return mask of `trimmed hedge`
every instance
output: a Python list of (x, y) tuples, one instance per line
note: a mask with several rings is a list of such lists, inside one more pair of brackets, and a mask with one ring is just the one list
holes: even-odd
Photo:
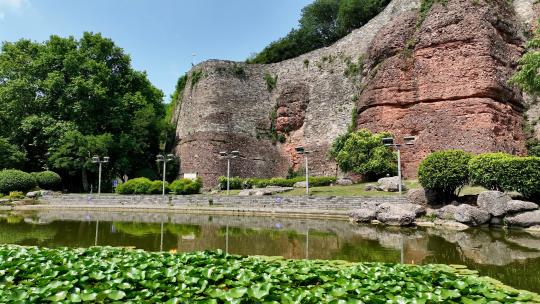
[(441, 195), (443, 199), (449, 199), (456, 195), (464, 185), (469, 184), (478, 185), (490, 190), (507, 191), (517, 191), (527, 199), (540, 202), (540, 157), (521, 157), (503, 153), (485, 153), (474, 156), (462, 151), (450, 151), (442, 151), (433, 153), (423, 160), (420, 165), (418, 174), (420, 182), (424, 188), (432, 190)]
[(35, 178), (31, 174), (18, 170), (10, 169), (0, 171), (0, 193), (7, 194), (13, 191), (20, 191), (25, 193), (30, 190), (38, 186)]
[(537, 201), (540, 201), (540, 157), (520, 157), (502, 153), (488, 153), (486, 154), (481, 154), (472, 158), (469, 164), (469, 168), (471, 183), (484, 187), (488, 189), (503, 191), (516, 191), (522, 194), (525, 198)]
[(470, 183), (481, 186), (487, 189), (492, 190), (505, 191), (501, 183), (502, 181), (501, 177), (504, 175), (505, 167), (505, 163), (514, 156), (504, 153), (486, 153), (478, 155), (471, 158), (468, 167)]
[(171, 193), (184, 195), (195, 194), (199, 194), (202, 187), (202, 181), (199, 177), (195, 180), (183, 178), (184, 179), (180, 179), (176, 180), (172, 183), (171, 184), (169, 188), (170, 188)]
[[(305, 181), (305, 177), (301, 176), (293, 178), (282, 178), (276, 177), (267, 179), (257, 178), (247, 178), (243, 179), (238, 177), (234, 177), (230, 179), (230, 189), (250, 189), (254, 187), (259, 188), (264, 188), (269, 186), (292, 187), (295, 183)], [(309, 177), (310, 186), (316, 187), (321, 186), (328, 186), (336, 182), (336, 177), (331, 177), (324, 176), (320, 177)], [(219, 186), (221, 190), (225, 190), (227, 185), (227, 177), (221, 176), (218, 181), (219, 181)]]
[[(148, 194), (162, 194), (163, 192), (163, 181), (155, 180), (157, 181), (152, 181), (150, 187), (148, 191)], [(169, 193), (170, 189), (169, 188), (169, 183), (167, 182), (165, 182), (165, 193)]]
[(61, 188), (62, 180), (59, 174), (56, 173), (52, 171), (44, 171), (40, 172), (32, 172), (31, 174), (35, 179), (39, 188), (47, 190), (58, 190)]
[(150, 189), (152, 185), (152, 181), (150, 179), (143, 177), (139, 177), (141, 178), (137, 178), (131, 179), (126, 182), (119, 185), (116, 189), (116, 193), (121, 194), (149, 194)]
[(442, 200), (447, 200), (457, 196), (462, 187), (468, 183), (468, 163), (473, 155), (460, 150), (448, 150), (435, 152), (426, 157), (420, 164), (418, 174), (420, 184), (425, 188), (434, 191), (440, 195)]

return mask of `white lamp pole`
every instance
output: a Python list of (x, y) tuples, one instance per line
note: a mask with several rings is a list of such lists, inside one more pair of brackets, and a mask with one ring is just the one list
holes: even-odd
[[(386, 137), (388, 138), (383, 138), (382, 141), (385, 146), (391, 147), (395, 147), (397, 151), (397, 159), (398, 165), (397, 163), (398, 171), (398, 177), (399, 181), (398, 186), (400, 196), (402, 193), (402, 177), (401, 158), (401, 154), (400, 152), (402, 144), (400, 144), (394, 143), (394, 138), (390, 137)], [(403, 140), (406, 146), (407, 145), (413, 145), (415, 140), (416, 140), (416, 137), (412, 136), (405, 136)]]
[(306, 151), (304, 147), (300, 146), (295, 148), (296, 152), (301, 155), (303, 154), (305, 158), (305, 169), (306, 187), (306, 195), (309, 196), (309, 174), (308, 155), (312, 152), (310, 151)]
[(156, 160), (158, 163), (163, 161), (163, 168), (162, 187), (162, 196), (165, 196), (165, 192), (166, 174), (166, 166), (167, 162), (171, 161), (175, 159), (175, 157), (173, 154), (169, 154), (165, 156), (161, 154), (158, 154)]
[(93, 163), (97, 163), (99, 167), (98, 172), (98, 196), (100, 195), (101, 191), (101, 186), (102, 168), (102, 164), (104, 163), (108, 163), (110, 159), (108, 156), (103, 157), (103, 160), (101, 160), (99, 156), (95, 156), (91, 158)]
[(225, 151), (219, 152), (220, 157), (223, 159), (227, 159), (227, 195), (229, 195), (230, 189), (230, 160), (234, 158), (236, 158), (240, 156), (240, 152), (236, 150), (229, 152)]

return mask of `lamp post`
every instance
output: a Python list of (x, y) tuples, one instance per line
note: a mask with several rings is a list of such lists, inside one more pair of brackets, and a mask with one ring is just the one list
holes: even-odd
[(161, 154), (159, 154), (158, 156), (157, 154), (156, 162), (163, 162), (163, 172), (162, 191), (162, 196), (165, 196), (165, 192), (166, 174), (166, 166), (167, 162), (174, 160), (175, 156), (173, 154), (169, 154), (165, 156)]
[(231, 153), (225, 151), (219, 152), (220, 158), (225, 159), (227, 159), (227, 195), (229, 195), (230, 187), (230, 160), (234, 158), (236, 158), (240, 156), (240, 152), (235, 150), (233, 151), (229, 152)]
[(295, 148), (297, 154), (304, 155), (305, 161), (305, 167), (306, 185), (306, 195), (310, 196), (309, 195), (309, 175), (308, 158), (308, 154), (312, 153), (310, 152), (312, 151), (306, 151), (304, 147), (300, 146)]
[(92, 162), (95, 163), (97, 163), (99, 165), (98, 182), (98, 195), (100, 195), (101, 191), (101, 186), (102, 168), (102, 164), (104, 163), (108, 163), (110, 159), (110, 157), (106, 156), (101, 160), (99, 156), (93, 156), (92, 158)]
[[(388, 147), (392, 147), (396, 148), (397, 152), (398, 164), (398, 178), (399, 180), (398, 187), (400, 195), (402, 194), (402, 180), (401, 159), (401, 154), (400, 152), (402, 144), (398, 144), (394, 142), (394, 138), (392, 137), (385, 137), (387, 138), (382, 138), (382, 141), (384, 145)], [(404, 144), (407, 145), (413, 145), (415, 140), (416, 140), (416, 137), (412, 136), (405, 136), (403, 139)]]

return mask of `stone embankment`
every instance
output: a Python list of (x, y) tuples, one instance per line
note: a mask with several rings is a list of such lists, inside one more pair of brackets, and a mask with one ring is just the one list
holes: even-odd
[(214, 196), (202, 195), (180, 196), (139, 195), (104, 195), (98, 196), (75, 194), (46, 196), (40, 198), (40, 204), (10, 207), (16, 210), (46, 210), (50, 209), (59, 210), (125, 211), (136, 210), (140, 211), (144, 210), (164, 212), (207, 213), (247, 214), (313, 217), (329, 217), (346, 219), (351, 211), (360, 208), (366, 204), (371, 205), (379, 205), (383, 204), (396, 205), (406, 204), (407, 198), (396, 196), (386, 197), (310, 197), (302, 196), (292, 197), (270, 196)]

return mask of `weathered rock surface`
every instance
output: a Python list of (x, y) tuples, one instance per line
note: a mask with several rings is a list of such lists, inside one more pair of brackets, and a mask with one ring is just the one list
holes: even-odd
[(268, 188), (247, 189), (242, 190), (238, 195), (241, 196), (259, 196), (272, 195), (289, 191), (293, 190), (293, 188), (291, 187), (266, 187)]
[(534, 210), (536, 210), (540, 207), (538, 205), (532, 202), (525, 201), (519, 200), (511, 200), (507, 202), (506, 208), (506, 212), (509, 213), (515, 213)]
[[(472, 152), (503, 151), (516, 154), (524, 153), (523, 114), (523, 96), (508, 84), (507, 80), (514, 72), (525, 41), (523, 30), (532, 25), (535, 19), (531, 0), (515, 0), (512, 5), (505, 0), (449, 0), (447, 4), (435, 3), (423, 22), (418, 22), (419, 0), (393, 0), (384, 11), (361, 28), (328, 47), (279, 63), (267, 65), (249, 65), (224, 61), (206, 61), (193, 68), (204, 75), (195, 83), (190, 79), (175, 111), (174, 121), (177, 125), (177, 145), (175, 152), (182, 158), (181, 173), (199, 173), (206, 185), (214, 185), (216, 178), (226, 172), (226, 162), (219, 159), (218, 152), (224, 150), (239, 150), (243, 156), (233, 161), (231, 175), (243, 177), (284, 176), (290, 166), (298, 170), (304, 160), (293, 149), (300, 144), (313, 152), (309, 158), (313, 175), (336, 175), (336, 163), (327, 159), (327, 151), (334, 139), (347, 131), (351, 112), (355, 105), (358, 112), (357, 127), (378, 131), (389, 131), (399, 140), (404, 134), (417, 136), (415, 144), (402, 151), (404, 177), (416, 176), (419, 161), (434, 150), (461, 149)], [(344, 76), (351, 62), (357, 62), (362, 57), (364, 64), (359, 75)], [(278, 80), (274, 88), (269, 88), (264, 75), (269, 75)], [(287, 137), (284, 143), (274, 143), (276, 134), (271, 132), (277, 132)], [(236, 72), (239, 67), (243, 70), (241, 78)]]
[(433, 205), (437, 204), (437, 197), (435, 193), (431, 191), (427, 190), (423, 188), (416, 188), (418, 189), (414, 189), (408, 190), (407, 194), (407, 198), (411, 203), (420, 205), (424, 206)]
[(340, 178), (342, 179), (338, 179), (336, 182), (337, 185), (346, 186), (348, 186), (353, 185), (353, 181), (351, 179), (347, 178)]
[(378, 181), (378, 186), (383, 190), (381, 191), (392, 192), (398, 192), (400, 183), (401, 183), (402, 189), (404, 191), (406, 191), (406, 188), (404, 184), (400, 181), (398, 176), (392, 176), (394, 177), (390, 177), (380, 178)]
[(299, 181), (301, 182), (297, 182), (292, 186), (295, 188), (306, 188), (306, 182), (304, 181)]
[(483, 191), (478, 196), (477, 203), (478, 207), (488, 212), (494, 216), (500, 216), (505, 215), (508, 209), (508, 202), (511, 201), (511, 197), (506, 193), (501, 192), (497, 191)]
[(525, 227), (530, 227), (538, 225), (540, 225), (540, 210), (535, 210), (537, 211), (531, 211), (511, 216), (507, 216), (504, 221), (510, 226)]
[(377, 220), (387, 225), (396, 226), (408, 226), (414, 223), (416, 216), (415, 212), (400, 208), (397, 204), (393, 204), (380, 209), (377, 215)]
[(361, 208), (354, 211), (349, 214), (351, 221), (358, 223), (368, 223), (377, 218), (378, 208), (372, 208), (364, 207), (366, 208)]
[(473, 206), (463, 204), (456, 207), (454, 214), (454, 218), (457, 222), (465, 224), (471, 226), (479, 226), (488, 223), (491, 217), (489, 213), (481, 209), (477, 208)]

